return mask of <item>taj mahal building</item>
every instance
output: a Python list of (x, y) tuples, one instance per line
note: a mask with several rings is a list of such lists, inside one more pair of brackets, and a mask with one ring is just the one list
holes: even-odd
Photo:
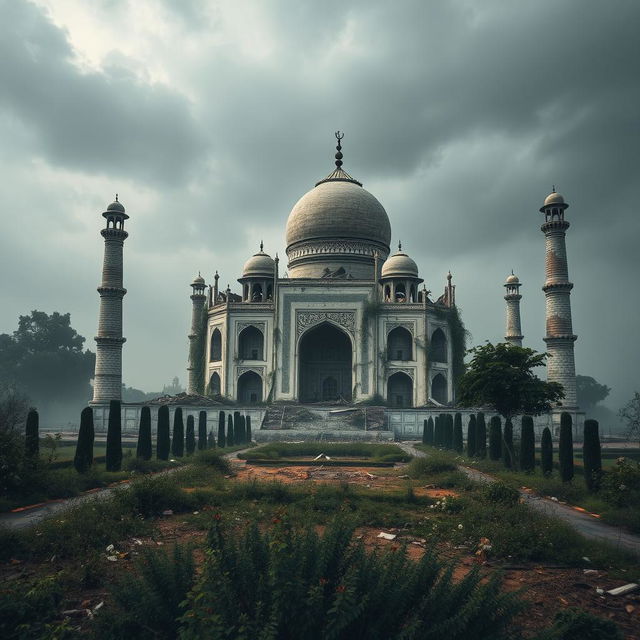
[(240, 278), (241, 295), (221, 289), (217, 272), (210, 287), (200, 275), (192, 282), (192, 319), (188, 393), (231, 399), (242, 406), (264, 402), (332, 403), (337, 402), (383, 402), (396, 407), (446, 406), (454, 402), (454, 372), (465, 351), (452, 345), (461, 327), (455, 303), (455, 290), (449, 273), (443, 295), (432, 300), (415, 263), (400, 246), (391, 254), (391, 224), (386, 211), (379, 201), (343, 169), (339, 134), (334, 170), (298, 200), (291, 211), (286, 226), (287, 273), (281, 272), (278, 256), (271, 257), (262, 248), (245, 262)]

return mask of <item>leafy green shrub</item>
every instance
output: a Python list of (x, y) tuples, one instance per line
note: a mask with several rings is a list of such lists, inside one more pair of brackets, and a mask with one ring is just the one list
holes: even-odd
[(597, 421), (588, 419), (584, 424), (583, 458), (585, 482), (589, 491), (593, 492), (598, 490), (600, 486), (602, 471), (601, 448), (598, 430), (599, 426)]
[(497, 503), (508, 505), (516, 504), (520, 498), (519, 492), (515, 489), (501, 482), (494, 482), (487, 485), (483, 490), (484, 497), (487, 501)]
[(207, 448), (207, 411), (200, 411), (198, 418), (198, 450), (203, 450)]
[(534, 422), (532, 416), (524, 415), (521, 420), (520, 458), (520, 468), (524, 471), (529, 473), (535, 471), (535, 443)]
[(39, 454), (39, 417), (38, 412), (34, 409), (30, 409), (27, 416), (25, 431), (25, 444), (24, 448), (25, 454), (28, 458), (37, 458)]
[(180, 465), (176, 461), (171, 462), (157, 459), (144, 460), (146, 459), (131, 456), (131, 457), (125, 459), (123, 466), (126, 471), (146, 474), (159, 472), (169, 468), (174, 468)]
[(188, 456), (192, 455), (195, 451), (196, 446), (195, 433), (195, 421), (193, 416), (189, 415), (187, 418), (186, 439), (186, 452)]
[(133, 514), (148, 517), (156, 516), (167, 510), (178, 512), (190, 510), (196, 505), (193, 497), (178, 486), (174, 478), (166, 475), (155, 477), (143, 477), (132, 482), (128, 490), (122, 490), (118, 496), (120, 503)]
[(216, 521), (208, 537), (209, 550), (203, 572), (188, 598), (187, 612), (182, 617), (181, 639), (186, 640), (198, 638), (302, 638), (306, 640), (384, 638), (406, 637), (459, 639), (472, 637), (479, 640), (507, 638), (506, 625), (522, 606), (516, 595), (501, 593), (499, 579), (493, 575), (486, 584), (481, 584), (479, 571), (475, 569), (454, 584), (452, 566), (445, 567), (429, 552), (416, 562), (409, 559), (404, 551), (377, 554), (367, 553), (363, 545), (352, 543), (353, 527), (340, 520), (334, 521), (320, 538), (313, 529), (302, 531), (292, 529), (286, 521), (276, 524), (272, 532), (262, 533), (254, 524), (240, 538)]
[(574, 475), (573, 441), (572, 428), (572, 419), (570, 414), (562, 411), (561, 416), (559, 443), (559, 465), (560, 475), (563, 481), (567, 482), (571, 481)]
[(168, 406), (162, 405), (158, 410), (157, 433), (157, 458), (161, 460), (168, 460), (170, 449), (170, 416)]
[(473, 413), (469, 419), (467, 431), (467, 457), (474, 457), (476, 454), (476, 417)]
[(191, 550), (175, 545), (172, 556), (162, 551), (145, 549), (140, 558), (136, 561), (133, 573), (124, 573), (110, 589), (113, 606), (108, 604), (95, 619), (94, 628), (96, 636), (108, 640), (115, 638), (134, 638), (154, 640), (164, 638), (171, 640), (178, 636), (180, 616), (184, 613), (184, 601), (194, 582), (195, 576), (195, 568)]
[(231, 469), (228, 459), (224, 457), (224, 455), (216, 449), (210, 449), (198, 452), (194, 458), (194, 462), (197, 464), (212, 467), (227, 475)]
[(617, 459), (615, 464), (612, 468), (608, 469), (604, 475), (602, 485), (602, 497), (611, 504), (617, 507), (629, 507), (640, 503), (640, 462), (632, 460), (628, 458), (622, 457)]
[(150, 460), (152, 456), (151, 420), (150, 408), (148, 406), (144, 406), (141, 410), (140, 419), (138, 439), (136, 453), (136, 457), (145, 460)]
[(541, 469), (544, 476), (546, 477), (550, 476), (553, 470), (553, 446), (550, 428), (545, 427), (542, 434), (541, 441)]
[(74, 468), (80, 473), (85, 473), (93, 465), (94, 426), (93, 421), (93, 410), (89, 407), (85, 407), (81, 413), (81, 417), (77, 443), (74, 459)]
[(623, 635), (619, 628), (613, 621), (601, 618), (581, 609), (571, 608), (556, 613), (554, 624), (549, 633), (543, 636), (543, 640), (573, 640), (577, 638), (581, 640), (623, 640)]
[(119, 471), (121, 468), (123, 454), (122, 451), (121, 428), (121, 403), (117, 400), (112, 400), (109, 405), (108, 426), (106, 445), (106, 460), (105, 462), (107, 471)]
[(445, 456), (435, 453), (426, 457), (414, 458), (409, 464), (407, 468), (407, 475), (413, 478), (417, 478), (428, 475), (432, 475), (452, 471), (456, 471), (457, 467), (450, 459)]
[(493, 416), (490, 421), (489, 442), (489, 456), (491, 460), (500, 460), (502, 453), (502, 430), (500, 416)]
[(321, 442), (309, 442), (295, 443), (273, 442), (259, 447), (247, 452), (237, 454), (240, 459), (254, 459), (275, 460), (290, 457), (314, 457), (323, 453), (332, 457), (362, 457), (377, 461), (400, 462), (407, 462), (412, 457), (395, 444), (378, 444), (355, 442), (337, 442), (333, 443)]
[(171, 452), (174, 457), (182, 457), (184, 454), (184, 430), (183, 413), (181, 407), (177, 407), (174, 412), (173, 435), (171, 446)]

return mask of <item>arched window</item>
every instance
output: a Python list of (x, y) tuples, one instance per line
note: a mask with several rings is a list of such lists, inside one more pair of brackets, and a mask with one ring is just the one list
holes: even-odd
[(387, 398), (388, 404), (392, 407), (411, 407), (413, 403), (413, 382), (409, 375), (402, 372), (397, 372), (390, 376), (387, 382)]
[(416, 302), (416, 290), (415, 285), (412, 284), (410, 287), (409, 302)]
[(431, 337), (430, 354), (432, 361), (446, 363), (448, 359), (447, 356), (447, 339), (442, 329), (438, 328), (433, 333)]
[(222, 342), (220, 330), (216, 329), (212, 332), (210, 346), (210, 361), (220, 361), (222, 353)]
[(245, 328), (240, 332), (238, 349), (239, 353), (239, 358), (243, 360), (264, 360), (263, 353), (264, 340), (262, 332), (254, 326), (250, 326)]
[(221, 382), (219, 374), (215, 371), (211, 376), (209, 386), (210, 394), (214, 396), (221, 396)]
[(254, 302), (261, 302), (263, 299), (263, 293), (262, 286), (257, 283), (252, 286), (251, 301)]
[(384, 301), (387, 302), (391, 302), (391, 289), (389, 285), (385, 285), (384, 290)]
[(238, 378), (238, 386), (237, 397), (239, 403), (246, 404), (255, 404), (262, 401), (262, 379), (258, 374), (252, 371), (247, 371)]
[(447, 404), (448, 401), (447, 384), (446, 378), (442, 374), (438, 373), (433, 379), (431, 385), (431, 397), (439, 403), (442, 404)]
[(397, 327), (388, 333), (387, 341), (388, 359), (391, 360), (395, 360), (404, 361), (413, 359), (412, 338), (411, 334), (405, 327)]
[(395, 302), (406, 302), (406, 292), (404, 284), (399, 283), (395, 285)]

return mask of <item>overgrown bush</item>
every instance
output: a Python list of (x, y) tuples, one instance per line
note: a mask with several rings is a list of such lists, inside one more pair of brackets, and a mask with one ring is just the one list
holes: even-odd
[(175, 545), (171, 555), (160, 550), (145, 549), (135, 564), (133, 572), (125, 572), (109, 590), (113, 604), (107, 604), (96, 618), (94, 625), (94, 630), (97, 637), (109, 640), (116, 638), (131, 638), (155, 640), (164, 638), (172, 640), (178, 636), (180, 618), (184, 611), (184, 603), (187, 595), (193, 585), (195, 577), (195, 567), (191, 549)]
[(484, 486), (483, 493), (485, 499), (491, 502), (509, 505), (515, 504), (519, 501), (520, 495), (517, 490), (501, 482), (494, 482)]
[(535, 471), (535, 443), (534, 422), (532, 416), (524, 415), (521, 420), (520, 458), (520, 468), (524, 471), (529, 473)]
[(191, 510), (195, 505), (193, 496), (180, 488), (173, 477), (165, 475), (153, 477), (143, 477), (132, 482), (129, 488), (118, 493), (118, 499), (122, 505), (132, 513), (146, 518), (159, 515), (166, 510), (178, 512)]
[(561, 415), (559, 444), (558, 451), (560, 476), (564, 482), (568, 482), (572, 480), (574, 473), (573, 443), (572, 426), (572, 419), (570, 414), (562, 411)]
[(552, 474), (553, 468), (553, 446), (551, 433), (549, 428), (545, 427), (542, 433), (541, 442), (541, 469), (544, 476), (548, 477)]
[(212, 467), (227, 475), (231, 469), (228, 459), (224, 457), (222, 453), (215, 449), (212, 449), (198, 452), (194, 458), (194, 463)]
[(573, 608), (557, 612), (552, 629), (541, 637), (541, 640), (574, 640), (578, 638), (582, 640), (623, 640), (623, 635), (618, 626), (612, 621), (598, 617), (584, 610)]
[(162, 405), (158, 410), (157, 433), (157, 458), (163, 460), (168, 460), (170, 451), (170, 416), (168, 406)]
[(106, 458), (105, 463), (107, 471), (119, 471), (121, 468), (123, 454), (122, 450), (121, 427), (121, 403), (117, 400), (112, 400), (109, 405), (108, 426), (106, 445)]
[(430, 552), (414, 563), (403, 551), (369, 554), (362, 543), (353, 543), (353, 527), (341, 520), (332, 523), (321, 538), (312, 528), (302, 532), (291, 528), (284, 519), (271, 532), (263, 533), (254, 524), (240, 537), (217, 521), (208, 536), (209, 548), (202, 575), (188, 597), (187, 611), (182, 618), (181, 638), (185, 640), (206, 638), (290, 638), (350, 640), (409, 637), (428, 639), (507, 638), (506, 625), (522, 607), (516, 595), (501, 592), (499, 580), (495, 575), (483, 584), (476, 568), (460, 580), (453, 582), (453, 566), (443, 566)]
[(602, 497), (611, 504), (617, 507), (628, 507), (640, 504), (640, 462), (632, 460), (628, 458), (622, 457), (617, 459), (615, 465), (611, 468), (607, 470), (603, 477), (602, 486)]
[(432, 475), (457, 470), (456, 465), (447, 457), (443, 454), (434, 453), (426, 457), (414, 458), (409, 464), (407, 468), (407, 475), (413, 478), (418, 478), (427, 475)]
[(93, 462), (94, 429), (93, 418), (93, 410), (89, 407), (85, 407), (82, 411), (74, 461), (74, 468), (80, 473), (85, 473), (92, 466)]

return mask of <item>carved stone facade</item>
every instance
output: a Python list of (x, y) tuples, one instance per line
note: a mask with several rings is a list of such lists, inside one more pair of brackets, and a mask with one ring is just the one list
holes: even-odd
[(314, 326), (327, 321), (334, 323), (345, 329), (353, 337), (355, 334), (355, 311), (349, 311), (327, 312), (307, 311), (298, 311), (296, 315), (296, 334), (299, 338), (305, 331)]

